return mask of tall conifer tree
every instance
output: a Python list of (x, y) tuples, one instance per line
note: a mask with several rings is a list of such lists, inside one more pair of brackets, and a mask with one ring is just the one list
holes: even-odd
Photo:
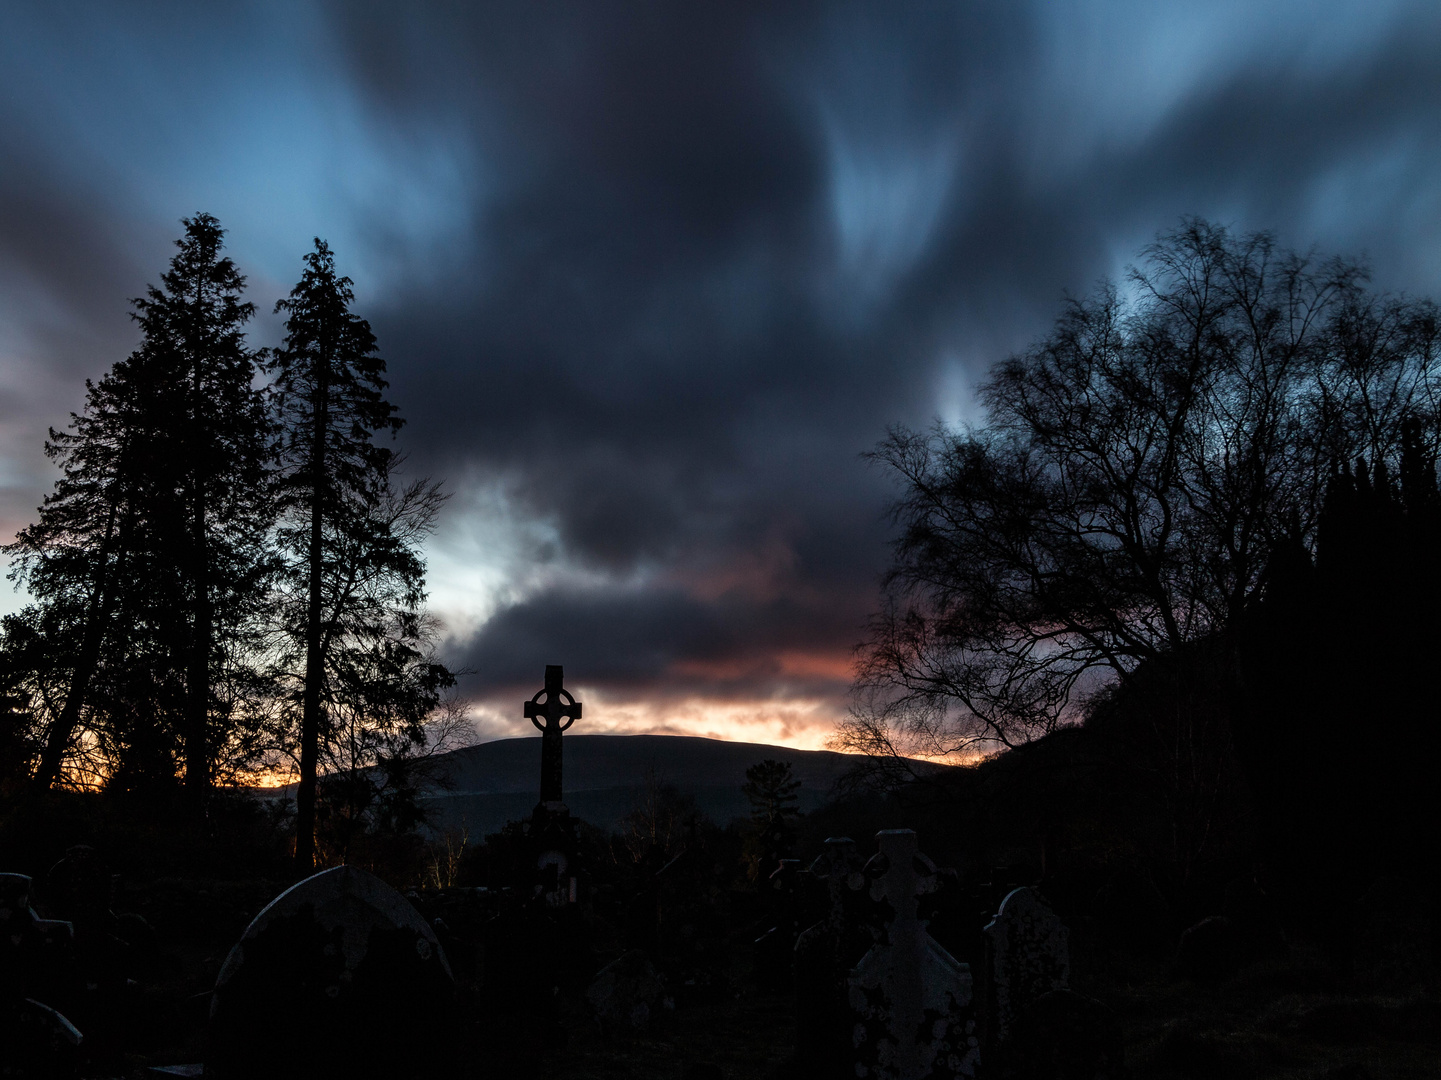
[(424, 566), (417, 549), (441, 499), (436, 485), (420, 482), (398, 492), (391, 484), (396, 458), (374, 438), (403, 424), (383, 395), (385, 366), (368, 323), (349, 310), (354, 298), (351, 280), (337, 276), (331, 250), (318, 238), (298, 285), (276, 308), (287, 313), (287, 337), (271, 363), (281, 431), (280, 541), (289, 559), (288, 676), (298, 688), (300, 746), (296, 858), (302, 870), (313, 864), (320, 760), (342, 723), (358, 729), (399, 731), (414, 740), (450, 676), (443, 667), (423, 662)]
[(138, 772), (173, 780), (176, 748), (183, 750), (186, 787), (202, 796), (211, 784), (214, 724), (225, 733), (233, 719), (230, 702), (216, 698), (215, 672), (234, 663), (236, 645), (257, 613), (255, 600), (264, 590), (271, 426), (254, 379), (261, 354), (247, 348), (241, 329), (255, 309), (241, 299), (244, 279), (220, 252), (224, 233), (214, 217), (201, 213), (183, 222), (186, 230), (169, 269), (133, 306), (143, 337), (139, 348), (88, 389), (86, 406), (67, 432), (52, 432), (46, 449), (64, 473), (33, 524), (16, 537), (16, 573), (38, 602), (6, 625), (7, 650), (36, 637), (44, 644), (30, 653), (74, 656), (61, 706), (53, 709), (35, 781), (47, 786), (55, 780), (91, 697), (105, 720), (90, 723), (104, 743), (111, 780)]
[[(199, 214), (184, 221), (186, 232), (160, 286), (136, 302), (137, 319), (146, 337), (140, 351), (162, 379), (156, 393), (169, 403), (173, 425), (160, 441), (167, 452), (158, 472), (165, 489), (156, 499), (157, 511), (170, 513), (169, 537), (173, 540), (184, 579), (188, 612), (185, 725), (185, 784), (193, 793), (203, 794), (211, 785), (211, 716), (213, 701), (211, 670), (226, 635), (244, 619), (247, 597), (256, 595), (265, 560), (263, 538), (269, 521), (268, 472), (271, 428), (263, 396), (254, 384), (262, 352), (248, 348), (241, 328), (254, 313), (254, 305), (241, 299), (245, 280), (228, 257), (221, 257), (224, 231), (212, 215)], [(217, 637), (217, 614), (223, 626)]]

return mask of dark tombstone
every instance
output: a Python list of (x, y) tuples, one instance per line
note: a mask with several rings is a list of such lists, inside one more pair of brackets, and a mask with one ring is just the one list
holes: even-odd
[(768, 880), (783, 860), (791, 857), (795, 843), (795, 832), (784, 814), (773, 813), (768, 819), (760, 834), (759, 841), (761, 853), (758, 865), (758, 876)]
[(679, 1006), (712, 1002), (727, 992), (726, 970), (729, 956), (727, 941), (729, 925), (724, 899), (717, 886), (719, 874), (716, 864), (696, 830), (693, 818), (689, 823), (685, 847), (653, 875), (656, 918), (653, 955), (669, 977)]
[(361, 869), (343, 865), (306, 878), (276, 898), (252, 920), (220, 970), (211, 1004), (205, 1075), (223, 1079), (431, 1076), (448, 1025), (446, 1015), (454, 987), (450, 969), (433, 931), (410, 903), (384, 882)]
[(84, 1039), (79, 1030), (57, 1010), (28, 997), (8, 1009), (0, 1020), (0, 1074), (11, 1080), (66, 1080), (79, 1074)]
[(34, 916), (29, 907), (30, 877), (20, 874), (6, 873), (0, 875), (0, 1001), (9, 1002), (24, 996), (26, 988), (23, 965), (24, 948)]
[(81, 985), (74, 964), (72, 924), (65, 920), (40, 919), (30, 905), (33, 880), (24, 874), (0, 873), (0, 1076), (17, 1079), (74, 1077), (79, 1067), (83, 1036), (71, 1021), (46, 1002), (61, 1002), (70, 1009)]
[(771, 906), (770, 917), (771, 926), (753, 943), (753, 964), (755, 980), (760, 989), (775, 992), (787, 991), (792, 985), (794, 950), (799, 931), (797, 904), (799, 860), (783, 858), (767, 880), (766, 887)]
[(674, 1003), (661, 976), (641, 951), (632, 950), (600, 970), (586, 989), (585, 995), (603, 1031), (609, 1034), (638, 1034), (651, 1028), (655, 1022), (674, 1009)]
[(859, 910), (867, 882), (862, 873), (862, 863), (854, 841), (847, 837), (826, 839), (824, 852), (813, 862), (810, 872), (827, 885), (827, 908), (825, 917), (799, 934), (794, 951), (794, 984), (796, 1031), (796, 1059), (799, 1073), (817, 1078), (847, 1076), (851, 1070), (850, 1022), (847, 975), (873, 942)]
[(33, 882), (27, 875), (3, 874), (0, 878), (0, 1000), (8, 1011), (18, 1009), (21, 999), (32, 998), (46, 1002), (73, 1001), (80, 983), (75, 961), (73, 924), (65, 920), (40, 918), (31, 906)]
[(115, 879), (95, 849), (87, 845), (75, 845), (67, 849), (64, 857), (51, 868), (47, 876), (45, 893), (46, 909), (75, 925), (77, 933), (84, 934), (96, 928), (108, 929), (113, 916), (110, 910), (114, 893)]
[(1109, 948), (1138, 953), (1167, 950), (1174, 941), (1171, 911), (1164, 896), (1150, 876), (1131, 869), (1123, 869), (1113, 874), (1097, 892), (1091, 909), (1102, 941)]
[(916, 834), (911, 830), (887, 830), (876, 834), (881, 851), (865, 865), (872, 898), (882, 905), (883, 923), (879, 938), (848, 976), (848, 994), (854, 1055), (849, 1076), (882, 1080), (935, 1080), (978, 1075), (980, 1048), (973, 1007), (971, 972), (930, 937), (918, 915), (918, 896), (934, 887), (936, 868), (917, 849)]
[[(105, 1029), (121, 1021), (121, 1004), (137, 966), (136, 949), (119, 934), (123, 924), (111, 909), (118, 880), (95, 849), (83, 844), (68, 848), (64, 857), (49, 870), (43, 894), (46, 910), (72, 926), (74, 963), (86, 991), (83, 1002), (74, 1002), (75, 1016), (95, 1038), (105, 1041)], [(129, 928), (138, 916), (132, 916), (124, 925)]]
[(1068, 931), (1034, 888), (1022, 887), (1011, 891), (1002, 902), (996, 916), (985, 928), (988, 984), (988, 1010), (987, 1037), (993, 1045), (1004, 1044), (1017, 1015), (1033, 1001), (1049, 991), (1069, 988), (1069, 960)]
[(1176, 956), (1176, 968), (1179, 973), (1198, 982), (1219, 982), (1233, 975), (1240, 967), (1243, 957), (1243, 944), (1240, 933), (1232, 920), (1224, 916), (1209, 916), (1184, 931), (1179, 941)]
[(1115, 1013), (1102, 1003), (1066, 988), (1043, 993), (1016, 1016), (1008, 1040), (987, 1058), (990, 1075), (1000, 1080), (1118, 1080), (1125, 1075), (1122, 1032)]
[(562, 908), (578, 902), (578, 868), (575, 863), (578, 847), (575, 825), (563, 800), (562, 735), (582, 714), (582, 706), (563, 686), (563, 666), (546, 665), (544, 687), (524, 704), (524, 714), (542, 734), (542, 750), (540, 800), (524, 830), (534, 854), (534, 879), (532, 890), (549, 908)]
[(582, 707), (563, 686), (563, 667), (559, 665), (546, 665), (544, 687), (524, 704), (524, 714), (542, 733), (541, 804), (563, 802), (562, 776), (562, 733), (582, 715)]

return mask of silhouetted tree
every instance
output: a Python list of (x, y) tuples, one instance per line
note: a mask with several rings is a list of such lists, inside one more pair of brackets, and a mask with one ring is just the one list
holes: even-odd
[(142, 773), (173, 780), (176, 746), (183, 748), (188, 785), (199, 795), (208, 789), (215, 752), (210, 726), (218, 723), (221, 743), (229, 739), (238, 690), (248, 678), (236, 668), (237, 642), (254, 624), (257, 597), (263, 595), (269, 427), (262, 397), (253, 387), (256, 354), (246, 348), (240, 328), (253, 309), (239, 299), (244, 280), (219, 252), (223, 233), (215, 219), (202, 213), (191, 219), (162, 285), (133, 303), (143, 337), (139, 348), (88, 389), (85, 408), (64, 433), (52, 430), (45, 449), (63, 471), (34, 524), (21, 531), (12, 547), (12, 578), (27, 586), (37, 604), (6, 622), (6, 661), (29, 666), (28, 690), (48, 729), (34, 779), (44, 787), (56, 781), (88, 706), (87, 736), (105, 761), (102, 771), (114, 781)]
[(184, 584), (184, 610), (188, 616), (184, 747), (186, 788), (199, 797), (210, 788), (212, 771), (212, 714), (228, 715), (235, 702), (216, 696), (211, 666), (225, 663), (234, 636), (258, 609), (254, 600), (263, 595), (267, 567), (265, 544), (271, 518), (269, 478), (271, 427), (264, 397), (254, 384), (263, 354), (247, 347), (242, 329), (255, 307), (241, 299), (245, 281), (228, 257), (221, 257), (224, 232), (214, 217), (202, 213), (184, 221), (186, 229), (170, 268), (134, 305), (144, 338), (136, 359), (150, 369), (152, 391), (171, 418), (157, 442), (151, 513), (169, 517), (168, 527), (155, 533), (171, 542)]
[(46, 729), (33, 779), (47, 788), (61, 775), (62, 763), (73, 742), (89, 686), (99, 663), (101, 644), (118, 585), (116, 572), (141, 477), (139, 420), (144, 411), (127, 363), (120, 363), (97, 385), (87, 380), (86, 410), (71, 416), (72, 432), (50, 431), (44, 450), (61, 465), (62, 475), (40, 509), (39, 520), (21, 530), (6, 550), (12, 561), (10, 579), (27, 586), (37, 603), (6, 619), (4, 657), (9, 676), (25, 689)]
[(903, 745), (934, 754), (1023, 742), (1078, 714), (1086, 697), (1148, 665), (1152, 670), (1233, 626), (1264, 592), (1271, 555), (1286, 542), (1314, 547), (1320, 511), (1334, 465), (1365, 453), (1372, 460), (1395, 459), (1407, 414), (1419, 420), (1411, 438), (1433, 454), (1439, 430), (1427, 395), (1436, 375), (1437, 320), (1433, 304), (1370, 296), (1361, 267), (1336, 260), (1318, 261), (1279, 251), (1267, 234), (1238, 237), (1205, 222), (1191, 221), (1147, 249), (1125, 292), (1109, 286), (1090, 299), (1070, 302), (1050, 337), (994, 369), (979, 391), (987, 420), (974, 430), (893, 431), (873, 454), (903, 485), (893, 512), (902, 529), (886, 584), (886, 602), (861, 653), (857, 712), (841, 741), (871, 749)]
[(1237, 729), (1238, 752), (1251, 782), (1262, 852), (1273, 878), (1291, 890), (1293, 904), (1317, 923), (1343, 960), (1349, 953), (1353, 922), (1346, 908), (1378, 873), (1406, 875), (1438, 892), (1434, 861), (1419, 855), (1436, 847), (1440, 805), (1431, 773), (1441, 744), (1441, 707), (1432, 676), (1441, 636), (1434, 614), (1441, 601), (1441, 528), (1437, 528), (1435, 456), (1425, 448), (1420, 420), (1404, 419), (1397, 482), (1384, 461), (1343, 463), (1332, 473), (1318, 526), (1315, 559), (1297, 540), (1276, 554), (1265, 597), (1245, 625), (1239, 648), (1247, 705)]
[(284, 626), (287, 637), (282, 676), (297, 689), (299, 743), (296, 859), (303, 869), (313, 862), (319, 767), (325, 757), (334, 768), (352, 771), (395, 758), (399, 747), (424, 745), (423, 726), (454, 677), (426, 654), (431, 629), (424, 615), (424, 566), (418, 550), (444, 498), (437, 485), (422, 480), (398, 489), (392, 479), (397, 462), (391, 451), (375, 442), (376, 434), (398, 430), (402, 422), (383, 396), (385, 366), (368, 323), (349, 310), (354, 297), (350, 279), (337, 276), (331, 250), (318, 238), (300, 281), (276, 310), (287, 312), (286, 340), (270, 362), (281, 432), (281, 469), (278, 487), (279, 540), (287, 560)]
[(766, 759), (745, 770), (746, 781), (742, 789), (751, 806), (752, 820), (762, 825), (774, 818), (794, 817), (799, 815), (797, 794), (801, 786), (801, 781), (793, 777), (791, 763)]

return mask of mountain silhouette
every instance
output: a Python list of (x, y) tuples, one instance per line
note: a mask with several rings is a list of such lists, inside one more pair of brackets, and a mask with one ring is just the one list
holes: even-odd
[[(790, 763), (793, 777), (800, 780), (799, 807), (803, 812), (819, 807), (833, 795), (836, 783), (860, 762), (854, 755), (687, 736), (655, 735), (567, 735), (564, 739), (564, 798), (572, 814), (603, 828), (614, 828), (636, 805), (650, 783), (670, 786), (693, 798), (698, 809), (721, 825), (751, 812), (742, 790), (746, 769), (767, 758)], [(434, 830), (465, 827), (473, 837), (498, 830), (506, 821), (526, 817), (539, 799), (541, 739), (529, 737), (493, 741), (453, 751), (439, 758), (438, 774), (447, 786), (431, 788), (424, 799)]]

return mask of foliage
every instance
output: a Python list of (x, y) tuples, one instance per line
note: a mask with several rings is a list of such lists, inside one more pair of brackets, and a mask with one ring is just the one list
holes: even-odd
[(1363, 884), (1380, 874), (1419, 878), (1436, 890), (1435, 866), (1414, 853), (1434, 849), (1441, 809), (1431, 771), (1441, 745), (1433, 671), (1441, 637), (1434, 614), (1441, 601), (1441, 497), (1437, 489), (1435, 452), (1428, 448), (1418, 419), (1404, 424), (1399, 468), (1391, 471), (1384, 461), (1345, 463), (1332, 474), (1318, 527), (1315, 560), (1299, 544), (1277, 556), (1271, 587), (1239, 637), (1239, 664), (1245, 687), (1243, 722), (1236, 726), (1239, 756), (1254, 792), (1261, 843), (1276, 876), (1297, 887), (1307, 908), (1345, 901), (1344, 888), (1323, 883), (1322, 876)]
[(692, 829), (701, 816), (691, 795), (666, 782), (654, 768), (647, 768), (643, 786), (637, 793), (633, 807), (623, 820), (612, 849), (612, 859), (636, 865), (655, 863), (650, 869), (657, 870), (682, 850), (687, 829)]
[(374, 441), (376, 433), (401, 427), (393, 406), (383, 399), (385, 366), (368, 323), (349, 310), (354, 297), (349, 279), (337, 276), (330, 249), (318, 238), (300, 281), (276, 310), (287, 312), (287, 337), (270, 365), (282, 433), (277, 508), (281, 516), (277, 540), (286, 557), (281, 590), (282, 636), (276, 676), (293, 691), (281, 700), (283, 721), (298, 731), (297, 852), (301, 866), (312, 862), (319, 771), (323, 762), (359, 781), (365, 769), (399, 759), (425, 743), (424, 726), (455, 676), (427, 653), (434, 629), (423, 615), (424, 567), (418, 549), (445, 498), (437, 485), (421, 479), (401, 488), (394, 481), (397, 457)]
[(1314, 550), (1322, 505), (1334, 467), (1359, 455), (1395, 460), (1407, 416), (1416, 418), (1415, 438), (1432, 454), (1438, 442), (1435, 305), (1370, 294), (1360, 266), (1281, 252), (1267, 234), (1237, 236), (1203, 221), (1189, 221), (1148, 248), (1123, 290), (1110, 285), (1090, 298), (1070, 302), (1049, 338), (995, 368), (980, 390), (987, 421), (974, 430), (893, 431), (872, 455), (903, 487), (893, 512), (900, 528), (884, 602), (862, 650), (854, 716), (841, 733), (841, 743), (870, 751), (969, 754), (1018, 745), (1076, 718), (1093, 695), (1233, 628), (1264, 594), (1272, 555), (1289, 543)]
[[(131, 790), (175, 787), (182, 771), (198, 792), (297, 760), (308, 690), (311, 694), (312, 771), (334, 775), (323, 798), (333, 848), (346, 849), (346, 829), (370, 834), (410, 830), (418, 818), (414, 792), (429, 756), (452, 740), (461, 722), (449, 693), (455, 677), (434, 655), (436, 625), (425, 613), (424, 565), (419, 548), (445, 498), (435, 482), (399, 480), (400, 459), (371, 436), (398, 428), (369, 326), (349, 311), (352, 290), (319, 240), (297, 288), (278, 307), (289, 314), (285, 345), (272, 356), (247, 346), (242, 329), (254, 307), (243, 299), (244, 279), (222, 252), (223, 231), (210, 215), (188, 218), (172, 265), (135, 305), (141, 345), (87, 390), (86, 403), (65, 432), (52, 430), (45, 448), (62, 473), (33, 523), (9, 546), (12, 579), (27, 588), (34, 602), (3, 621), (0, 686), (11, 702), (0, 736), (37, 783)], [(266, 391), (259, 387), (260, 364), (275, 380)]]
[(766, 759), (746, 769), (746, 781), (742, 789), (750, 805), (753, 822), (763, 825), (773, 818), (799, 817), (797, 793), (801, 786), (801, 781), (792, 777), (792, 763)]
[(229, 734), (246, 725), (253, 714), (256, 673), (245, 657), (257, 634), (269, 566), (264, 545), (269, 522), (268, 483), (270, 421), (254, 381), (259, 354), (246, 346), (241, 328), (254, 308), (240, 299), (245, 280), (221, 253), (223, 231), (213, 217), (201, 213), (189, 220), (170, 267), (134, 306), (142, 344), (97, 384), (87, 383), (87, 404), (66, 432), (51, 430), (45, 449), (63, 472), (34, 522), (11, 544), (12, 578), (28, 588), (36, 604), (6, 621), (6, 656), (49, 730), (36, 779), (46, 785), (60, 776), (62, 758), (70, 755), (72, 781), (103, 774), (112, 784), (173, 782), (177, 757), (183, 752), (188, 781), (204, 790), (216, 761), (230, 755)]

